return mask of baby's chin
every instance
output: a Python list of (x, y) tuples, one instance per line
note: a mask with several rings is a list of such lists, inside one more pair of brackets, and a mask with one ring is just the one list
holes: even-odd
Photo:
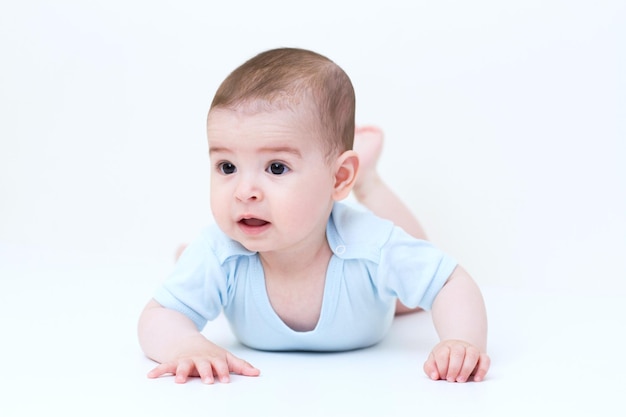
[(242, 237), (241, 233), (231, 233), (227, 232), (222, 229), (227, 236), (232, 240), (248, 251), (256, 253), (258, 252), (262, 252), (267, 250), (266, 245), (258, 241), (259, 240), (255, 241), (254, 237), (245, 237), (247, 236)]

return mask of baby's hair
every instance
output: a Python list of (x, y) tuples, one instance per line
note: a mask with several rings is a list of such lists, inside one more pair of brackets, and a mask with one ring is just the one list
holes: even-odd
[(209, 109), (222, 108), (234, 109), (240, 106), (257, 105), (261, 102), (267, 110), (298, 105), (308, 99), (312, 99), (314, 123), (325, 144), (325, 149), (328, 156), (351, 149), (353, 145), (355, 122), (355, 96), (352, 84), (346, 73), (336, 64), (324, 56), (308, 50), (292, 48), (280, 48), (263, 52), (247, 61), (231, 73), (222, 83), (218, 89)]

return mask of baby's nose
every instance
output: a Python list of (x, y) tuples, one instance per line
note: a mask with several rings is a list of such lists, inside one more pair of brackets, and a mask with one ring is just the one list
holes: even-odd
[(250, 176), (245, 178), (243, 176), (238, 183), (235, 192), (235, 196), (238, 200), (243, 201), (257, 200), (261, 198), (261, 191), (258, 185), (258, 180), (254, 176)]

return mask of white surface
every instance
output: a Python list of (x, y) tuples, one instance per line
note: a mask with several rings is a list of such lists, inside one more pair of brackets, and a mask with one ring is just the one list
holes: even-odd
[(1, 247), (5, 256), (0, 259), (0, 316), (2, 320), (2, 340), (0, 356), (3, 360), (0, 409), (1, 416), (66, 415), (190, 415), (335, 416), (456, 415), (498, 416), (505, 415), (623, 415), (626, 365), (623, 359), (625, 293), (584, 294), (484, 287), (490, 319), (490, 352), (493, 363), (487, 380), (481, 383), (454, 384), (429, 381), (420, 368), (436, 338), (428, 312), (397, 318), (388, 337), (377, 346), (359, 351), (331, 354), (258, 352), (242, 347), (234, 339), (223, 318), (209, 324), (206, 331), (217, 342), (262, 369), (262, 376), (255, 378), (233, 376), (231, 384), (203, 385), (196, 379), (184, 385), (176, 385), (170, 377), (150, 381), (145, 375), (154, 364), (142, 355), (135, 339), (136, 317), (158, 280), (153, 278), (164, 265), (117, 264), (90, 256), (66, 256), (56, 253), (56, 260), (46, 259), (47, 255), (29, 248)]

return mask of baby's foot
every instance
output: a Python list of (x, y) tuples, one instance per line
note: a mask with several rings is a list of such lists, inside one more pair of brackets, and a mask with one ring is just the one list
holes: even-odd
[(354, 190), (357, 195), (367, 189), (369, 184), (379, 179), (376, 167), (379, 158), (382, 151), (384, 135), (380, 128), (373, 126), (364, 126), (355, 128), (355, 136), (353, 149), (359, 156), (359, 170), (355, 181)]
[(187, 246), (187, 244), (180, 244), (176, 250), (175, 255), (175, 261), (179, 261), (178, 260), (186, 248)]

